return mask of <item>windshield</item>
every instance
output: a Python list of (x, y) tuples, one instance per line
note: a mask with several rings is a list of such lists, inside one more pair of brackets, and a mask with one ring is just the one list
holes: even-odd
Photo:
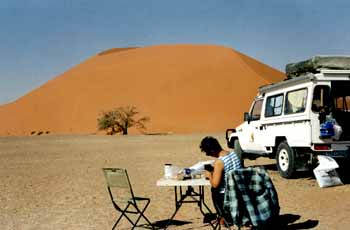
[(258, 120), (260, 119), (262, 104), (263, 100), (257, 100), (254, 105), (252, 109), (251, 116), (251, 120)]

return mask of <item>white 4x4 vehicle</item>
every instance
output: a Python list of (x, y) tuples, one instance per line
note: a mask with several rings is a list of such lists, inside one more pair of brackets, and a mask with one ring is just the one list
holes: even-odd
[(349, 159), (350, 153), (350, 70), (317, 69), (312, 73), (308, 72), (296, 77), (277, 83), (260, 87), (258, 95), (252, 104), (249, 112), (244, 114), (244, 122), (236, 128), (226, 130), (226, 138), (228, 147), (233, 148), (243, 158), (254, 159), (261, 156), (275, 158), (280, 175), (285, 178), (291, 178), (296, 171), (308, 169), (316, 162), (316, 155), (322, 154), (338, 158)]

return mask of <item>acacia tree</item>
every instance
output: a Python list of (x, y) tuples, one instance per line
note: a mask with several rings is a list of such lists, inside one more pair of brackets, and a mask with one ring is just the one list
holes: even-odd
[(139, 113), (135, 106), (127, 106), (125, 107), (119, 107), (109, 111), (102, 112), (101, 116), (97, 119), (98, 125), (98, 130), (106, 130), (108, 134), (112, 135), (116, 133), (122, 132), (123, 136), (128, 134), (128, 128), (135, 127), (140, 130), (146, 130), (145, 123), (151, 120), (146, 116), (137, 119), (135, 118)]

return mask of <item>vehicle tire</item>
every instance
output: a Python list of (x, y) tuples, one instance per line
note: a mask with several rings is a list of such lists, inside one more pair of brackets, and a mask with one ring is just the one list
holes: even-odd
[(243, 150), (242, 150), (238, 139), (237, 138), (234, 142), (234, 150), (237, 155), (238, 155), (241, 160), (241, 164), (243, 168), (244, 166), (244, 154)]
[(278, 146), (276, 154), (276, 158), (277, 168), (279, 172), (280, 175), (284, 178), (291, 178), (295, 172), (295, 154), (292, 148), (290, 148), (290, 147), (286, 141), (282, 141)]

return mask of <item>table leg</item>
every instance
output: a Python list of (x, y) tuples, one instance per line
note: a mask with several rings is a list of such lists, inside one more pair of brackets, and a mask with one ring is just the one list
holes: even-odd
[[(205, 208), (208, 213), (213, 214), (213, 213), (205, 202), (204, 198), (204, 186), (199, 186), (199, 192), (197, 193), (192, 186), (188, 186), (184, 194), (181, 186), (177, 187), (177, 186), (174, 187), (175, 199), (175, 210), (174, 212), (168, 221), (164, 229), (164, 230), (168, 227), (180, 208), (183, 204), (184, 203), (197, 203), (201, 212), (204, 217), (205, 215), (205, 211), (204, 213), (203, 207)], [(220, 228), (219, 224), (214, 225), (214, 224), (210, 222), (210, 224), (214, 230), (218, 227)], [(190, 201), (185, 201), (186, 197), (190, 197), (194, 200)], [(195, 198), (198, 197), (197, 199)]]
[(200, 200), (200, 207), (202, 214), (204, 214), (203, 207), (204, 206), (208, 212), (212, 214), (212, 212), (208, 206), (205, 202), (204, 193), (205, 195), (204, 190), (204, 186), (199, 186), (199, 190), (200, 188), (199, 192), (200, 196), (199, 194)]
[(178, 190), (177, 186), (174, 187), (175, 199), (175, 210), (171, 217), (169, 219), (165, 227), (164, 226), (164, 230), (167, 229), (167, 228), (175, 216), (182, 205), (183, 203), (183, 201), (186, 197), (186, 195), (183, 195), (182, 192), (182, 188), (180, 185), (179, 190), (179, 195), (180, 199), (178, 199)]
[[(204, 190), (204, 186), (199, 186), (199, 195), (200, 199), (199, 204), (200, 210), (203, 216), (205, 216), (205, 212), (204, 212), (203, 208), (204, 206), (206, 210), (209, 214), (213, 214), (213, 213), (205, 202)], [(221, 227), (219, 223), (214, 224), (211, 222), (209, 222), (211, 226), (214, 230), (217, 229), (221, 229)]]

